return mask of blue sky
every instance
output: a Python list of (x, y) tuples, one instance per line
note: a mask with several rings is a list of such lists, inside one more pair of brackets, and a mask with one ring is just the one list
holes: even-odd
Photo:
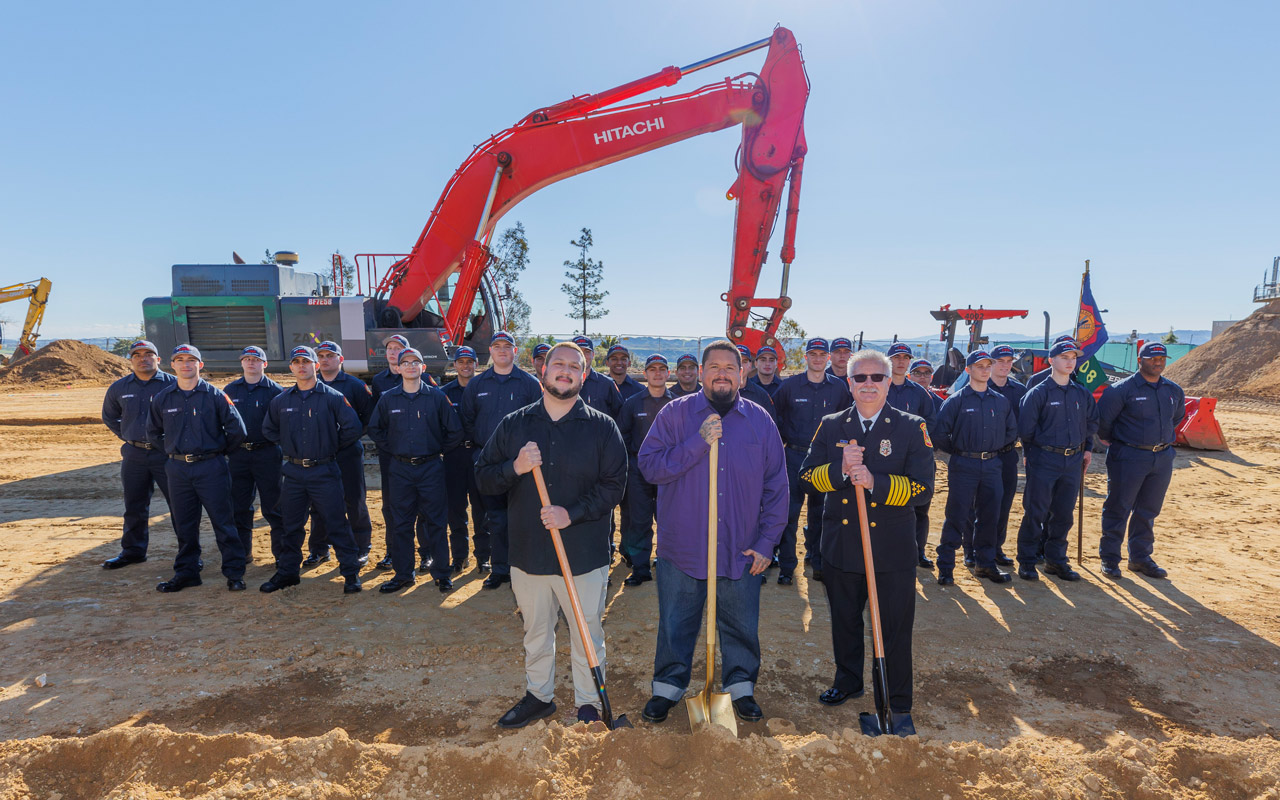
[[(132, 335), (141, 317), (141, 298), (169, 294), (171, 263), (226, 263), (233, 249), (255, 262), (266, 248), (297, 250), (305, 267), (324, 268), (331, 252), (405, 252), (416, 239), (446, 181), (476, 143), (538, 107), (693, 61), (769, 35), (776, 21), (792, 29), (803, 48), (812, 88), (805, 125), (809, 145), (791, 290), (794, 317), (814, 335), (918, 336), (935, 328), (927, 311), (944, 303), (1030, 309), (1028, 320), (993, 323), (988, 329), (1039, 334), (1046, 309), (1056, 329), (1070, 324), (1084, 258), (1092, 259), (1095, 293), (1114, 332), (1193, 328), (1251, 313), (1251, 292), (1280, 250), (1280, 130), (1274, 33), (1280, 26), (1280, 5), (1113, 2), (654, 2), (644, 3), (26, 3), (5, 9), (0, 97), (7, 121), (0, 132), (0, 240), (5, 258), (0, 284), (47, 275), (54, 283), (45, 336)], [(514, 209), (498, 226), (524, 221), (533, 263), (522, 282), (539, 332), (571, 331), (559, 285), (579, 228), (591, 227), (612, 310), (597, 329), (622, 334), (704, 334), (723, 329), (734, 208), (722, 196), (733, 180), (737, 130), (687, 141), (547, 187)], [(759, 67), (763, 52), (690, 76), (681, 90)], [(777, 294), (777, 244), (761, 279), (761, 295)]]

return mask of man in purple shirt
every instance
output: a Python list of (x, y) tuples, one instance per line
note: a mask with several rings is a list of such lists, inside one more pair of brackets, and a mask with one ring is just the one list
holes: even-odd
[(648, 722), (661, 722), (684, 695), (690, 681), (693, 652), (702, 622), (707, 576), (707, 530), (710, 447), (718, 447), (717, 509), (720, 522), (717, 537), (717, 628), (722, 656), (722, 690), (730, 694), (739, 719), (755, 722), (763, 715), (753, 696), (761, 662), (758, 629), (761, 579), (787, 520), (788, 486), (782, 443), (776, 425), (762, 408), (739, 397), (742, 358), (732, 343), (719, 339), (705, 348), (702, 361), (702, 391), (672, 400), (659, 412), (638, 453), (638, 466), (645, 479), (658, 487), (657, 524), (657, 582), (659, 615), (652, 696), (642, 714)]

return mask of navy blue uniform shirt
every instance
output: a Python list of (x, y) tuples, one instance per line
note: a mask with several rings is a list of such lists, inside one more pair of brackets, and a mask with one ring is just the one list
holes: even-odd
[(1080, 384), (1070, 380), (1062, 387), (1053, 380), (1046, 380), (1024, 394), (1018, 419), (1019, 435), (1025, 447), (1042, 445), (1059, 448), (1076, 448), (1083, 444), (1090, 447), (1099, 425), (1098, 409), (1092, 394)]
[(271, 401), (261, 429), (267, 440), (279, 443), (285, 456), (296, 459), (322, 459), (335, 457), (339, 449), (346, 447), (359, 440), (363, 426), (354, 409), (340, 392), (318, 381), (314, 388), (305, 392), (294, 386), (286, 389)]
[(617, 423), (629, 455), (635, 458), (641, 446), (659, 411), (675, 397), (668, 389), (661, 397), (653, 398), (646, 386), (642, 393), (634, 394), (624, 402)]
[(1015, 420), (1019, 419), (1020, 409), (1020, 404), (1030, 388), (1011, 377), (1008, 377), (1004, 386), (999, 386), (993, 381), (988, 381), (988, 388), (996, 391), (1008, 399), (1014, 412)]
[(779, 430), (784, 444), (790, 447), (807, 450), (810, 443), (823, 417), (849, 408), (852, 404), (852, 397), (846, 385), (832, 375), (824, 373), (822, 383), (811, 383), (806, 372), (787, 378), (773, 397)]
[(368, 429), (369, 434), (380, 450), (395, 456), (418, 457), (438, 455), (458, 447), (463, 441), (461, 421), (448, 399), (440, 389), (424, 385), (417, 392), (409, 394), (402, 385), (391, 389), (382, 395), (375, 407)]
[[(1025, 384), (1028, 390), (1033, 388), (1048, 379), (1052, 371), (1052, 367), (1047, 367), (1036, 372), (1030, 376)], [(1078, 374), (1073, 370), (1071, 380), (1079, 382)], [(1081, 357), (1077, 365), (1083, 365), (1087, 359)]]
[(740, 396), (764, 408), (776, 425), (777, 423), (777, 417), (776, 408), (770, 395), (760, 386), (754, 385), (747, 381), (739, 390)]
[(498, 425), (507, 414), (540, 400), (542, 395), (541, 385), (535, 377), (516, 366), (508, 375), (501, 375), (491, 368), (473, 377), (464, 390), (460, 417), (463, 425), (465, 438), (478, 447), (483, 447)]
[[(462, 406), (462, 402), (465, 389), (456, 378), (440, 387), (459, 418), (461, 424)], [(474, 444), (466, 437), (465, 426), (464, 429), (464, 437), (461, 445), (470, 447)]]
[(695, 382), (695, 386), (692, 390), (685, 392), (678, 382), (671, 386), (669, 390), (675, 398), (677, 398), (701, 392), (702, 388), (700, 382)]
[(622, 399), (624, 402), (631, 397), (647, 390), (646, 385), (637, 380), (629, 375), (625, 375), (622, 383), (615, 382)]
[(1185, 398), (1183, 390), (1175, 383), (1161, 376), (1156, 383), (1150, 383), (1137, 372), (1104, 390), (1098, 403), (1099, 421), (1098, 435), (1102, 440), (1150, 447), (1163, 443), (1172, 445), (1175, 440), (1176, 430), (1185, 416)]
[(925, 421), (928, 430), (932, 430), (936, 422), (936, 412), (937, 406), (934, 401), (936, 397), (929, 391), (909, 380), (905, 380), (901, 385), (895, 384), (891, 380), (886, 401), (887, 405), (898, 410), (921, 417)]
[(225, 386), (224, 392), (231, 398), (244, 423), (247, 434), (246, 442), (259, 443), (266, 441), (262, 433), (262, 423), (271, 400), (283, 391), (283, 387), (264, 375), (257, 383), (250, 384), (242, 377)]
[(969, 384), (947, 398), (939, 411), (934, 433), (935, 447), (947, 453), (966, 452), (993, 452), (1013, 443), (1017, 437), (1017, 424), (1010, 402), (1002, 395), (989, 388), (981, 393), (975, 391)]
[[(375, 406), (381, 395), (392, 389), (402, 385), (403, 379), (398, 373), (394, 373), (388, 368), (375, 375), (370, 381), (372, 397)], [(437, 383), (431, 374), (424, 371), (421, 376), (422, 382), (429, 386), (438, 387)]]
[(201, 378), (194, 389), (188, 391), (180, 389), (176, 380), (156, 395), (151, 404), (147, 439), (158, 449), (162, 448), (167, 454), (189, 454), (226, 453), (238, 447), (246, 438), (245, 426), (231, 399), (223, 392)]
[(362, 380), (340, 371), (333, 381), (327, 381), (317, 372), (319, 382), (341, 393), (355, 411), (362, 426), (367, 426), (373, 411), (375, 402), (370, 387)]
[(757, 375), (753, 375), (747, 382), (758, 386), (768, 393), (771, 398), (775, 397), (781, 385), (782, 379), (775, 375), (774, 379), (768, 384), (763, 383)]
[(125, 441), (148, 442), (149, 412), (152, 398), (169, 385), (176, 382), (175, 376), (158, 370), (153, 377), (146, 381), (141, 381), (132, 373), (117, 380), (109, 387), (103, 401), (102, 420), (114, 434)]
[(592, 369), (583, 382), (580, 395), (587, 405), (608, 415), (616, 420), (621, 410), (623, 398), (616, 383), (612, 379)]

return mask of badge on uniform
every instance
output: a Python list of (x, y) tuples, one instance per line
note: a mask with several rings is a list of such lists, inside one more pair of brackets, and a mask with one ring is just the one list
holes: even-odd
[(892, 451), (890, 439), (882, 439), (879, 448), (880, 455), (885, 457), (890, 456)]
[(920, 425), (925, 445), (931, 448), (933, 447), (927, 428), (926, 423), (922, 422), (921, 421)]
[(840, 440), (836, 445), (837, 447), (842, 448), (848, 445), (850, 441), (846, 440)]

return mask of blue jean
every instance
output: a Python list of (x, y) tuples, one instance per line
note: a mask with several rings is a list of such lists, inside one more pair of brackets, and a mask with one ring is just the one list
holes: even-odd
[[(656, 578), (659, 614), (652, 694), (675, 702), (682, 699), (690, 682), (693, 654), (702, 625), (707, 582), (690, 577), (666, 559), (658, 558)], [(732, 699), (753, 695), (760, 665), (760, 648), (758, 636), (760, 577), (745, 573), (741, 579), (734, 580), (722, 577), (717, 579), (717, 639), (721, 655), (721, 690), (729, 693)]]

